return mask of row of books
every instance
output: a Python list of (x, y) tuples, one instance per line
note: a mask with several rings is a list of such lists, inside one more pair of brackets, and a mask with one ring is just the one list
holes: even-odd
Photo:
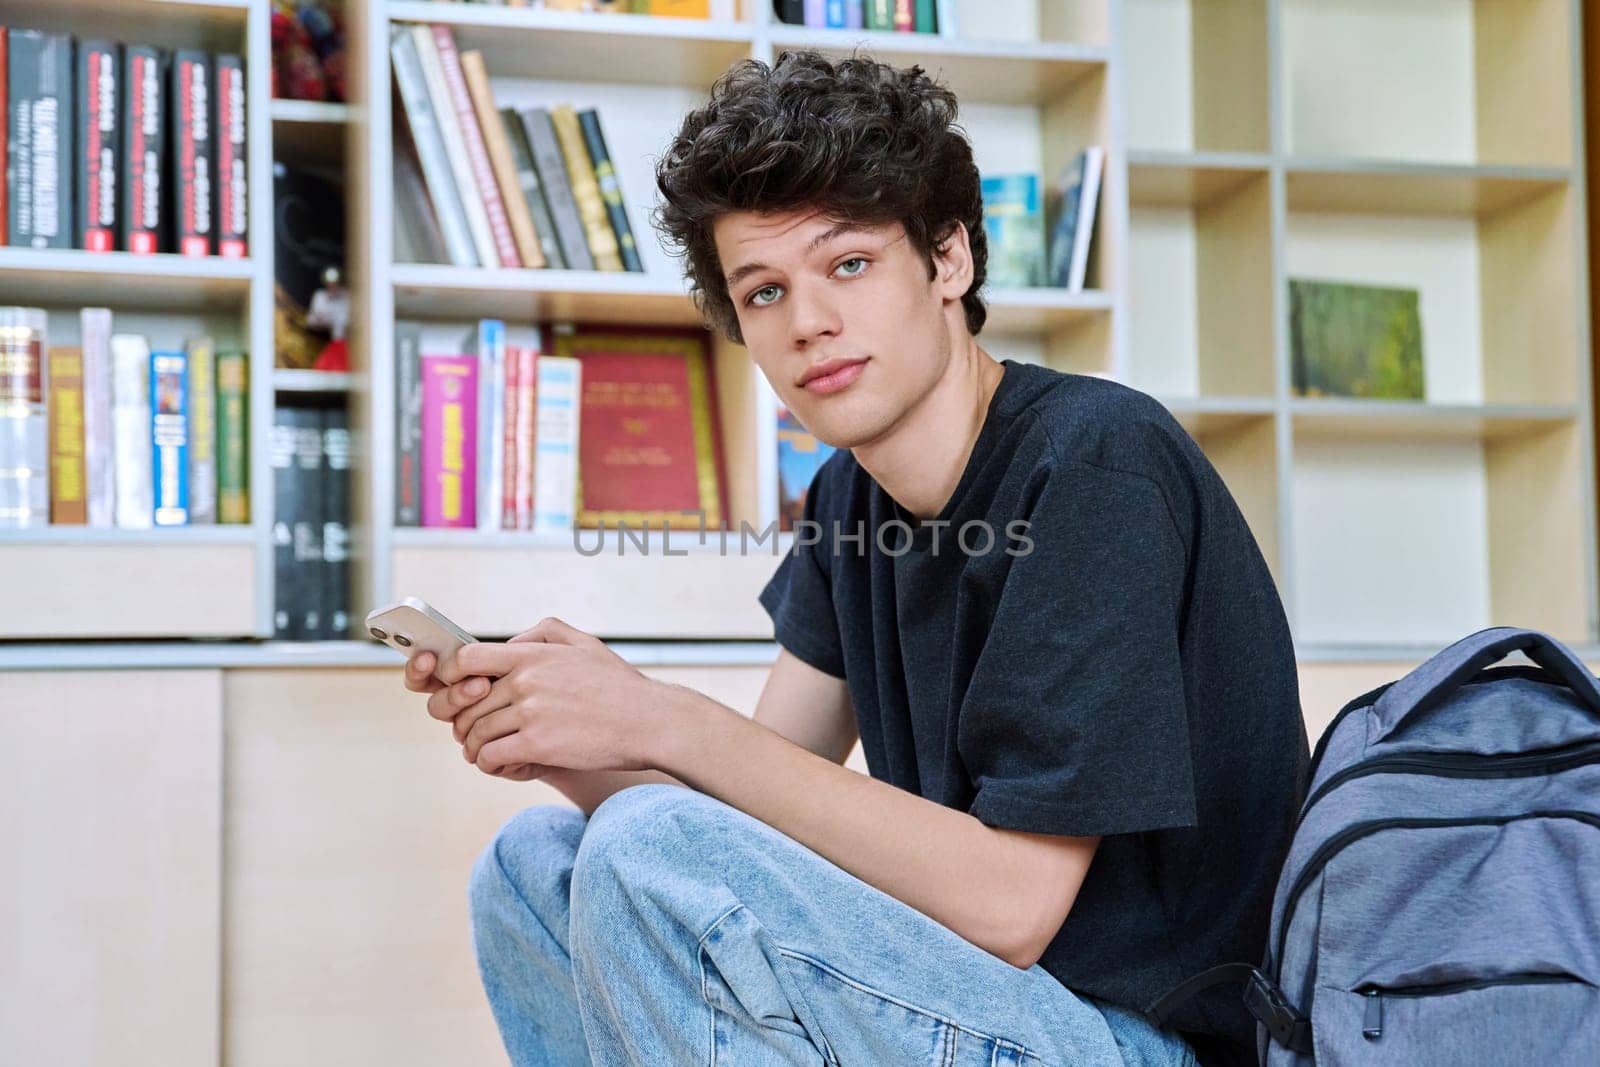
[(5, 112), (5, 182), (0, 185), (0, 244), (25, 247), (242, 257), (247, 254), (248, 220), (245, 71), (240, 55), (73, 38), (70, 34), (0, 27), (0, 111)]
[(275, 411), (270, 446), (274, 485), (274, 637), (292, 640), (346, 639), (350, 632), (349, 534), (351, 444), (347, 414), (342, 406), (305, 403), (280, 405)]
[(79, 312), (80, 345), (47, 345), (48, 313), (38, 308), (4, 307), (0, 309), (0, 528), (23, 528), (52, 525), (134, 529), (164, 526), (249, 523), (247, 418), (248, 404), (248, 357), (242, 350), (218, 351), (210, 337), (191, 337), (181, 350), (152, 349), (145, 335), (113, 332), (111, 311), (86, 307)]
[(773, 0), (774, 13), (781, 22), (814, 28), (859, 29), (875, 31), (934, 33), (947, 37), (958, 36), (955, 0)]
[(558, 11), (637, 14), (670, 17), (731, 20), (735, 17), (736, 0), (456, 0), (456, 2), (515, 8)]
[(557, 532), (580, 527), (661, 527), (719, 529), (727, 514), (713, 366), (704, 331), (535, 327), (508, 330), (500, 320), (483, 320), (464, 339), (449, 335), (450, 327), (405, 323), (397, 324), (397, 525)]
[(459, 52), (449, 26), (395, 25), (390, 36), (393, 71), (407, 130), (397, 129), (395, 157), (396, 256), (404, 262), (447, 262), (456, 266), (514, 267), (643, 271), (610, 155), (596, 110), (497, 108), (480, 51)]
[(1081, 292), (1086, 286), (1104, 163), (1104, 149), (1092, 145), (1077, 154), (1041, 207), (1039, 175), (1031, 173), (982, 177), (981, 182), (985, 229), (988, 240), (988, 284), (998, 287), (1055, 287)]

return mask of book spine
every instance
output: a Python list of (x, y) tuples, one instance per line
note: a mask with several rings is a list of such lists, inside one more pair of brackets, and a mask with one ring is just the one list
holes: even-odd
[(893, 30), (900, 32), (915, 32), (915, 27), (913, 0), (894, 0), (893, 23)]
[(422, 392), (420, 364), (421, 326), (416, 323), (397, 323), (395, 332), (397, 369), (395, 411), (397, 445), (396, 468), (396, 526), (413, 527), (421, 524), (422, 466), (421, 432)]
[(9, 36), (9, 127), (8, 175), (10, 187), (9, 243), (14, 246), (37, 248), (70, 248), (72, 243), (73, 96), (72, 39), (65, 34), (14, 29)]
[(76, 198), (77, 247), (94, 252), (114, 251), (118, 233), (118, 181), (122, 169), (119, 138), (121, 61), (119, 45), (108, 41), (85, 41), (78, 47), (75, 132), (80, 157)]
[(604, 137), (597, 110), (585, 109), (577, 114), (584, 141), (592, 161), (601, 196), (605, 205), (608, 219), (616, 241), (624, 268), (633, 272), (642, 272), (643, 268), (628, 219), (618, 179)]
[(227, 524), (245, 524), (250, 521), (248, 431), (248, 355), (241, 351), (217, 352), (215, 373), (217, 386), (217, 431), (216, 436), (218, 496), (217, 503), (218, 521)]
[(503, 431), (503, 411), (505, 348), (505, 325), (500, 320), (480, 320), (475, 345), (477, 355), (479, 395), (477, 411), (479, 421), (477, 438), (478, 446), (477, 469), (480, 481), (477, 488), (476, 518), (479, 529), (492, 530), (500, 528), (499, 504), (505, 479), (500, 444)]
[(124, 51), (124, 120), (122, 126), (124, 141), (122, 188), (125, 200), (122, 216), (122, 248), (135, 254), (151, 254), (168, 250), (164, 234), (166, 221), (165, 146), (164, 54), (160, 48), (129, 44)]
[(322, 493), (323, 637), (334, 640), (344, 640), (350, 637), (349, 544), (349, 478), (351, 446), (347, 412), (342, 408), (331, 408), (323, 411), (323, 436)]
[(247, 89), (242, 58), (235, 54), (220, 54), (215, 57), (215, 97), (216, 213), (217, 249), (223, 257), (242, 258), (248, 255), (248, 148), (246, 111)]
[(322, 486), (321, 471), (323, 450), (320, 412), (312, 408), (293, 409), (294, 441), (294, 469), (298, 477), (299, 491), (291, 528), (293, 556), (296, 582), (290, 609), (297, 616), (296, 637), (303, 640), (316, 639), (322, 635), (324, 608), (323, 604), (324, 572), (322, 541)]
[(542, 269), (546, 264), (532, 216), (521, 190), (501, 119), (496, 109), (488, 75), (480, 52), (473, 50), (460, 55), (461, 69), (488, 161), (497, 199), (513, 242), (514, 259), (505, 265)]
[(535, 430), (536, 410), (538, 391), (538, 350), (530, 345), (517, 348), (518, 382), (514, 434), (515, 442), (514, 446), (518, 459), (514, 497), (515, 529), (530, 530), (533, 525), (533, 499), (537, 465)]
[(502, 406), (500, 447), (502, 476), (500, 497), (498, 503), (500, 528), (517, 530), (517, 485), (523, 467), (517, 450), (518, 408), (522, 386), (520, 356), (522, 350), (520, 346), (508, 346), (504, 361), (504, 386), (501, 399)]
[(894, 6), (895, 0), (866, 0), (867, 7), (865, 16), (868, 30), (892, 31), (894, 27)]
[(566, 265), (533, 158), (532, 149), (527, 137), (521, 118), (513, 108), (505, 108), (500, 111), (500, 118), (513, 160), (517, 182), (517, 189), (527, 206), (546, 266), (553, 269), (564, 269)]
[(589, 248), (598, 269), (619, 272), (624, 270), (616, 237), (611, 225), (594, 168), (586, 147), (575, 110), (571, 106), (563, 105), (552, 109), (551, 116), (566, 164), (566, 168)]
[(186, 345), (188, 361), (189, 461), (189, 523), (194, 524), (212, 524), (217, 522), (217, 479), (216, 446), (217, 441), (215, 351), (212, 338), (203, 336), (190, 339)]
[(581, 393), (581, 363), (575, 358), (540, 355), (537, 361), (535, 509), (534, 528), (540, 531), (566, 531), (574, 527), (577, 489), (579, 430), (579, 400)]
[(811, 28), (821, 28), (827, 25), (825, 9), (825, 0), (804, 0), (803, 7), (803, 17), (804, 25)]
[(847, 28), (844, 0), (826, 0), (825, 9), (825, 27), (830, 28)]
[(477, 360), (471, 356), (425, 355), (421, 357), (423, 392), (422, 435), (423, 463), (422, 521), (425, 527), (475, 527), (476, 519), (475, 505), (477, 433)]
[(479, 191), (467, 148), (465, 135), (449, 89), (435, 38), (428, 25), (415, 25), (412, 29), (430, 102), (445, 145), (447, 161), (461, 201), (475, 248), (478, 262), (485, 267), (499, 267), (500, 260), (484, 201)]
[(187, 525), (188, 520), (188, 484), (187, 357), (185, 353), (161, 351), (151, 354), (150, 400), (152, 412), (151, 437), (154, 451), (152, 477), (154, 525), (159, 526)]
[(805, 25), (805, 0), (779, 0), (778, 15), (780, 21), (789, 25)]
[(1089, 146), (1086, 150), (1082, 190), (1076, 221), (1071, 270), (1068, 285), (1069, 291), (1082, 291), (1086, 283), (1090, 249), (1094, 231), (1104, 158), (1104, 149), (1098, 146)]
[(296, 509), (301, 499), (299, 476), (295, 463), (296, 447), (296, 416), (293, 408), (280, 407), (275, 410), (269, 449), (269, 460), (273, 475), (273, 522), (274, 590), (273, 637), (280, 639), (292, 639), (297, 636), (300, 620), (293, 606), (297, 603), (296, 591), (298, 586), (293, 537)]
[(914, 0), (913, 20), (915, 32), (924, 33), (937, 33), (937, 28), (935, 6), (935, 0)]
[(141, 335), (117, 334), (112, 337), (113, 375), (113, 404), (115, 483), (115, 522), (119, 529), (148, 529), (153, 518), (153, 480), (152, 415), (150, 403), (151, 360), (147, 340)]
[(514, 239), (473, 105), (451, 29), (435, 25), (432, 29), (445, 84), (465, 146), (474, 189), (485, 211), (499, 265), (505, 267), (521, 266)]
[(114, 527), (114, 482), (110, 338), (113, 329), (110, 309), (85, 307), (80, 312), (80, 330), (83, 358), (83, 390), (85, 417), (84, 425), (87, 487), (87, 522), (92, 528), (106, 529)]
[(845, 0), (845, 27), (855, 29), (864, 28), (864, 0)]
[(210, 58), (205, 52), (181, 50), (176, 53), (171, 69), (171, 98), (174, 115), (170, 126), (174, 179), (176, 242), (177, 251), (184, 256), (206, 256), (212, 254), (214, 237), (211, 184), (212, 153), (210, 82)]
[(83, 352), (79, 347), (53, 346), (48, 349), (48, 369), (49, 507), (50, 523), (58, 525), (84, 525), (87, 521), (83, 385)]
[(48, 420), (45, 398), (45, 323), (42, 317), (24, 309), (0, 308), (0, 528), (21, 528), (45, 525), (49, 518), (49, 467)]
[(417, 48), (415, 34), (397, 26), (391, 39), (391, 53), (396, 81), (426, 187), (433, 204), (451, 263), (457, 266), (477, 266), (479, 262), (463, 204), (453, 178), (441, 129), (432, 107)]
[(565, 160), (550, 112), (542, 107), (522, 112), (524, 130), (528, 137), (539, 179), (549, 203), (552, 218), (567, 268), (577, 270), (593, 270), (595, 265), (584, 234), (584, 226), (567, 172)]
[(957, 0), (936, 0), (936, 32), (941, 36), (947, 38), (955, 38), (959, 36), (959, 31), (956, 12)]
[(6, 139), (0, 145), (0, 246), (8, 245), (9, 238), (9, 207), (8, 190), (13, 180), (10, 173), (9, 131), (10, 117), (8, 89), (9, 83), (9, 32), (7, 27), (0, 25), (0, 138)]

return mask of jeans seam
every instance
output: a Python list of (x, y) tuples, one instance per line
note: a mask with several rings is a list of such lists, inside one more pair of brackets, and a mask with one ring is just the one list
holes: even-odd
[[(501, 841), (498, 837), (491, 844), (490, 849), (495, 865), (501, 876), (516, 898), (544, 932), (558, 948), (562, 945), (561, 941), (547, 925), (538, 910), (529, 902), (516, 881), (509, 873), (500, 852)], [(571, 961), (571, 952), (567, 951), (566, 955)]]

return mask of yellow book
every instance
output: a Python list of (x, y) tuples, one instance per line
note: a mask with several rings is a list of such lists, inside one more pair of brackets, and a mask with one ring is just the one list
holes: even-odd
[(47, 408), (49, 453), (49, 521), (56, 525), (84, 525), (87, 521), (87, 495), (85, 453), (82, 350), (78, 347), (50, 346), (48, 350), (48, 371), (49, 393)]
[(655, 16), (691, 18), (705, 20), (710, 18), (710, 0), (648, 0), (648, 14)]
[(567, 104), (550, 109), (551, 119), (560, 143), (569, 179), (590, 250), (598, 269), (620, 272), (624, 270), (616, 235), (611, 226), (596, 174), (582, 135), (575, 109)]

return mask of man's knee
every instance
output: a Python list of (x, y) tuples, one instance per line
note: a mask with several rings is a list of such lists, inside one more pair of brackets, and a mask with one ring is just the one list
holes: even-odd
[(582, 813), (561, 805), (541, 805), (521, 810), (504, 824), (477, 857), (470, 876), (469, 897), (474, 923), (484, 921), (510, 897), (540, 913), (546, 909), (554, 895), (568, 892), (570, 873), (584, 824)]
[(724, 803), (690, 788), (664, 783), (649, 783), (618, 790), (599, 805), (590, 818), (579, 847), (573, 874), (573, 899), (630, 894), (644, 882), (694, 871), (703, 866), (696, 857), (703, 849), (715, 847), (715, 829), (732, 811)]

